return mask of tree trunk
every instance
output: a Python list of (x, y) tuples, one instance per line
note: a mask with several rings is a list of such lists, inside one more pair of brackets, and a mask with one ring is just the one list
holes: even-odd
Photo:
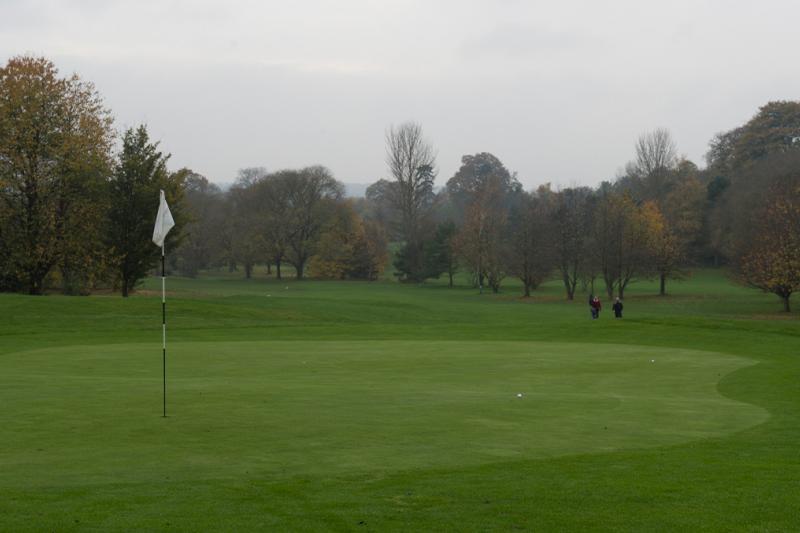
[(530, 283), (526, 282), (524, 282), (524, 297), (528, 298), (529, 296), (530, 298)]
[[(624, 286), (620, 284), (619, 288), (618, 289), (618, 295), (620, 299), (620, 300), (624, 300)], [(610, 294), (609, 299), (611, 299), (613, 295), (611, 295)]]
[(252, 263), (248, 262), (244, 264), (245, 268), (245, 273), (246, 279), (251, 279), (252, 271), (252, 267), (253, 267)]
[(278, 259), (276, 261), (276, 279), (280, 280), (282, 279), (281, 272), (281, 261), (282, 260)]
[(272, 274), (271, 269), (271, 263), (268, 262), (267, 265), (267, 275), (271, 275)]
[(298, 280), (302, 280), (303, 278), (305, 260), (299, 260), (295, 266), (296, 268), (296, 279)]
[(453, 286), (453, 272), (451, 271), (448, 272), (449, 278), (449, 287), (452, 288)]
[(786, 296), (781, 296), (783, 302), (784, 310), (784, 311), (788, 313), (791, 312), (790, 305), (790, 295), (784, 295)]
[(126, 298), (129, 294), (129, 288), (128, 281), (127, 277), (123, 277), (122, 284), (122, 297)]
[(666, 292), (665, 291), (665, 281), (666, 277), (664, 273), (661, 273), (660, 278), (660, 291), (659, 295), (661, 296), (665, 296)]

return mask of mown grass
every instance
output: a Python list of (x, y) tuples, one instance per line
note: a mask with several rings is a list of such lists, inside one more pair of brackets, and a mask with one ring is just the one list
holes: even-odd
[(671, 283), (669, 297), (657, 297), (654, 283), (638, 283), (628, 291), (624, 320), (613, 320), (608, 310), (591, 322), (584, 295), (566, 303), (557, 283), (548, 283), (527, 300), (512, 282), (499, 294), (480, 294), (463, 284), (450, 290), (441, 281), (414, 287), (395, 283), (297, 282), (210, 272), (198, 280), (173, 278), (168, 281), (170, 418), (160, 418), (160, 280), (149, 280), (135, 297), (101, 296), (79, 298), (0, 295), (0, 514), (0, 530), (253, 530), (619, 530), (791, 531), (800, 529), (800, 325), (797, 313), (784, 315), (776, 298), (733, 285), (719, 271), (701, 271), (687, 281)]

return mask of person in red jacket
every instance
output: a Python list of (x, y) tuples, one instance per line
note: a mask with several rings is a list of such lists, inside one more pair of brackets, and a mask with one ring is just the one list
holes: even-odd
[(602, 306), (600, 301), (598, 297), (594, 296), (591, 301), (592, 318), (595, 319), (599, 318), (599, 314), (601, 310)]

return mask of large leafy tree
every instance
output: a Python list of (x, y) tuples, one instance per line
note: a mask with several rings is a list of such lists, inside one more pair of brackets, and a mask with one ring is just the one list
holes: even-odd
[(286, 214), (288, 221), (287, 242), (287, 261), (294, 266), (297, 279), (302, 279), (307, 262), (314, 254), (322, 229), (333, 214), (336, 203), (343, 195), (343, 186), (333, 176), (327, 168), (320, 166), (313, 166), (296, 171), (283, 171), (275, 178), (282, 181), (282, 187), (288, 207)]
[(529, 297), (532, 290), (536, 289), (554, 269), (555, 257), (553, 246), (553, 236), (550, 214), (550, 201), (553, 193), (546, 187), (541, 187), (537, 194), (523, 194), (510, 211), (511, 244), (508, 255), (510, 272), (519, 278), (523, 285), (524, 296)]
[(742, 248), (736, 262), (737, 271), (741, 280), (750, 285), (775, 294), (781, 298), (785, 312), (790, 312), (790, 296), (800, 289), (800, 182), (796, 181), (789, 186), (784, 186), (773, 190), (769, 200), (756, 214), (753, 233)]
[(653, 252), (651, 257), (653, 273), (660, 278), (660, 295), (666, 295), (666, 280), (681, 278), (688, 262), (690, 245), (699, 242), (702, 223), (702, 209), (705, 202), (706, 192), (698, 177), (699, 170), (692, 162), (678, 157), (676, 145), (667, 129), (660, 128), (640, 135), (635, 145), (636, 160), (626, 166), (626, 174), (615, 183), (614, 188), (629, 195), (639, 207), (648, 207), (648, 218), (652, 223)]
[(195, 277), (200, 269), (208, 268), (222, 259), (223, 255), (222, 247), (223, 231), (225, 217), (222, 192), (219, 187), (208, 181), (205, 177), (187, 169), (182, 169), (178, 171), (184, 174), (185, 204), (187, 218), (184, 233), (185, 237), (177, 251), (177, 263), (180, 271), (184, 276)]
[(308, 269), (311, 275), (319, 278), (372, 280), (376, 279), (385, 266), (387, 256), (385, 239), (380, 239), (380, 233), (374, 233), (377, 227), (363, 220), (356, 212), (351, 201), (337, 202), (332, 215), (325, 225), (318, 242), (315, 255), (310, 259)]
[(590, 248), (589, 231), (591, 227), (591, 205), (592, 191), (588, 188), (569, 188), (555, 193), (550, 214), (552, 235), (553, 259), (564, 285), (567, 298), (573, 300), (578, 283), (586, 274), (591, 265), (588, 259)]
[(709, 151), (706, 156), (709, 170), (714, 175), (730, 176), (735, 175), (737, 171), (752, 165), (770, 155), (800, 149), (800, 101), (772, 101), (759, 108), (759, 112), (745, 124), (729, 131), (717, 134), (710, 143)]
[(102, 262), (102, 250), (98, 236), (104, 211), (104, 181), (110, 167), (110, 148), (113, 141), (112, 118), (92, 84), (81, 80), (78, 76), (60, 77), (56, 65), (44, 58), (23, 56), (12, 58), (0, 71), (0, 256), (3, 260), (0, 275), (4, 288), (24, 288), (31, 294), (41, 294), (47, 275), (58, 266), (65, 280), (64, 289), (71, 293), (75, 284), (86, 284)]
[(365, 194), (365, 216), (379, 224), (383, 227), (390, 239), (395, 240), (403, 240), (403, 230), (400, 213), (397, 207), (396, 199), (398, 196), (398, 182), (385, 179), (380, 179), (367, 188)]
[[(224, 237), (223, 241), (226, 252), (230, 270), (235, 270), (238, 265), (242, 265), (246, 279), (251, 278), (255, 264), (264, 259), (268, 259), (265, 247), (262, 223), (262, 215), (267, 209), (261, 197), (262, 184), (268, 175), (266, 169), (259, 167), (250, 167), (240, 170), (236, 181), (227, 193), (227, 205), (228, 215), (224, 224)], [(280, 278), (280, 261), (278, 261), (278, 273)]]
[(735, 165), (742, 166), (764, 158), (769, 154), (778, 153), (800, 149), (800, 102), (794, 101), (773, 101), (761, 107), (758, 112), (744, 127), (735, 144), (733, 155)]
[(699, 180), (697, 167), (689, 161), (683, 159), (672, 173), (669, 190), (654, 201), (659, 211), (654, 220), (654, 233), (655, 273), (659, 276), (660, 288), (659, 295), (666, 295), (666, 283), (668, 279), (680, 279), (685, 276), (687, 266), (690, 262), (693, 250), (697, 251), (697, 244), (700, 240), (707, 198), (707, 190)]
[(288, 200), (288, 184), (286, 171), (265, 176), (255, 186), (255, 195), (257, 206), (255, 217), (255, 227), (259, 231), (269, 269), (274, 263), (276, 279), (282, 279), (281, 268), (289, 246), (289, 239), (291, 232), (291, 220), (289, 213), (291, 206)]
[(447, 181), (446, 188), (449, 199), (453, 205), (456, 222), (462, 222), (467, 208), (482, 191), (492, 182), (492, 186), (499, 187), (500, 193), (506, 197), (522, 191), (522, 186), (517, 179), (496, 156), (487, 152), (481, 152), (476, 154), (462, 156), (460, 169)]
[(712, 247), (713, 256), (735, 261), (738, 253), (739, 228), (738, 219), (743, 207), (748, 204), (748, 199), (763, 188), (763, 176), (770, 174), (769, 168), (774, 162), (786, 157), (791, 158), (800, 155), (800, 101), (775, 101), (765, 104), (745, 125), (717, 135), (712, 141), (707, 155), (709, 182), (709, 200), (714, 200), (708, 207), (711, 212), (707, 218), (705, 230), (707, 240)]
[(165, 244), (167, 250), (173, 249), (180, 239), (183, 216), (183, 181), (186, 176), (185, 172), (168, 173), (166, 163), (169, 157), (158, 150), (158, 143), (151, 142), (146, 127), (142, 125), (135, 129), (131, 128), (124, 133), (122, 149), (110, 185), (110, 206), (107, 228), (107, 239), (113, 254), (117, 281), (123, 297), (127, 297), (131, 291), (157, 263), (160, 251), (152, 242), (153, 226), (158, 208), (159, 190), (163, 189), (177, 226), (168, 234)]
[(475, 194), (466, 210), (464, 221), (456, 238), (456, 247), (464, 265), (474, 269), (476, 285), (481, 289), (485, 280), (494, 292), (498, 292), (502, 281), (508, 274), (510, 247), (509, 214), (509, 201), (500, 176), (494, 176)]
[(636, 277), (652, 273), (653, 244), (657, 230), (657, 224), (660, 219), (657, 206), (651, 201), (638, 206), (627, 193), (608, 192), (602, 194), (597, 203), (593, 215), (593, 247), (591, 257), (604, 280), (607, 294), (609, 298), (613, 297), (615, 290), (620, 298), (624, 298), (624, 292), (630, 282)]
[(800, 289), (800, 151), (773, 154), (752, 167), (743, 180), (742, 192), (731, 198), (730, 208), (740, 214), (732, 227), (734, 238), (732, 261), (733, 272), (738, 280), (746, 284), (779, 295), (787, 312), (791, 295)]

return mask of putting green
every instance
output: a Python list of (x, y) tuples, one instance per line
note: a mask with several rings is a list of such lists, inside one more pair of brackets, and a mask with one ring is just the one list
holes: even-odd
[(289, 341), (172, 344), (168, 356), (168, 419), (161, 418), (161, 346), (135, 344), (76, 346), (6, 354), (0, 381), (0, 426), (4, 430), (0, 457), (0, 485), (15, 487), (260, 476), (265, 477), (332, 475), (349, 472), (386, 472), (404, 469), (486, 463), (515, 458), (539, 458), (673, 444), (725, 435), (765, 421), (765, 410), (721, 396), (716, 385), (726, 374), (752, 364), (750, 360), (719, 353), (636, 346), (521, 342)]

